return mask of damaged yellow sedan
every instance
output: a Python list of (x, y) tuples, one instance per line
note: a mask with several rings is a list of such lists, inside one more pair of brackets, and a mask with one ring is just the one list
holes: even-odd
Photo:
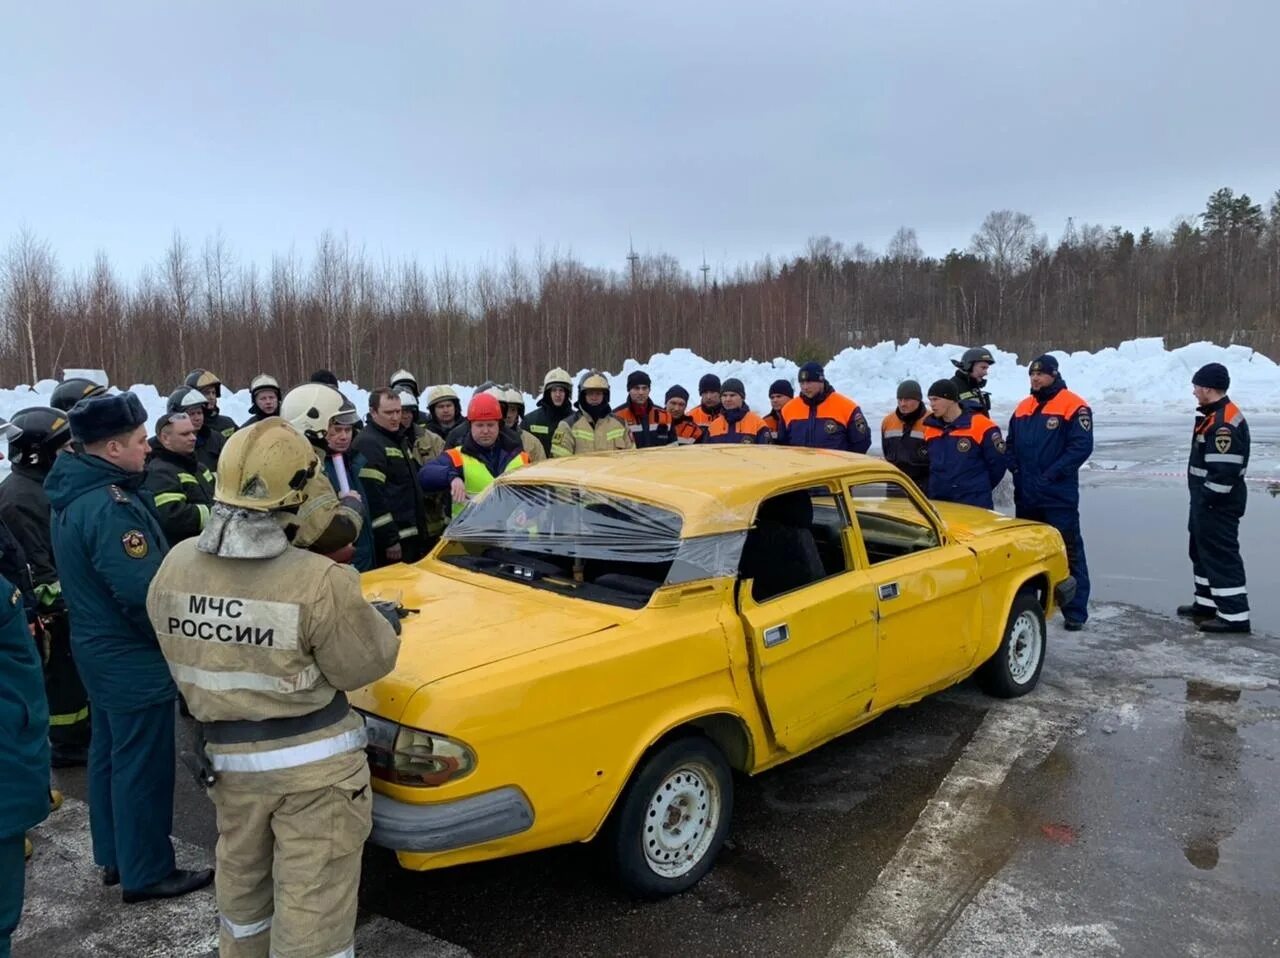
[(1053, 528), (971, 507), (931, 503), (894, 467), (864, 456), (807, 449), (728, 445), (571, 457), (507, 474), (465, 508), (431, 556), (414, 566), (394, 566), (363, 577), (368, 595), (397, 598), (406, 610), (402, 648), (395, 671), (352, 698), (366, 717), (375, 790), (373, 842), (395, 850), (402, 867), (423, 870), (511, 855), (571, 842), (602, 841), (621, 885), (634, 894), (653, 898), (686, 890), (710, 869), (731, 825), (734, 773), (758, 774), (974, 673), (990, 694), (1013, 698), (1036, 687), (1046, 652), (1045, 620), (1074, 590), (1061, 537)]

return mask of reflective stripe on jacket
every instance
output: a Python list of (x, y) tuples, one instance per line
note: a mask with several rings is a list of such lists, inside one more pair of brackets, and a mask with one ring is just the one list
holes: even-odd
[[(463, 452), (462, 448), (456, 447), (446, 451), (443, 455), (450, 461), (457, 476), (463, 479), (468, 501), (478, 495), (490, 486), (496, 477), (485, 463), (474, 457)], [(522, 451), (511, 456), (500, 470), (500, 474), (510, 473), (530, 463), (528, 452)], [(453, 502), (452, 507), (452, 514), (455, 518), (465, 508), (466, 502)]]
[(1247, 495), (1244, 479), (1249, 460), (1251, 440), (1247, 423), (1239, 408), (1226, 396), (1216, 402), (1198, 409), (1188, 468), (1188, 485), (1193, 497), (1202, 496), (1210, 503), (1237, 505), (1242, 511)]
[(580, 411), (558, 424), (552, 443), (552, 456), (557, 458), (578, 454), (603, 451), (612, 451), (634, 448), (631, 436), (624, 423), (612, 414), (603, 416), (594, 422), (584, 413)]
[(1005, 443), (996, 424), (982, 414), (965, 411), (955, 420), (948, 424), (932, 415), (923, 421), (929, 464), (928, 496), (933, 499), (977, 506), (989, 509), (993, 508), (992, 492), (1007, 470)]
[(171, 452), (156, 443), (146, 468), (144, 487), (152, 492), (160, 522), (170, 545), (196, 535), (203, 529), (208, 520), (213, 503), (214, 475), (192, 456), (185, 456)]
[(629, 401), (613, 410), (613, 414), (625, 425), (631, 435), (636, 448), (649, 448), (667, 445), (673, 441), (671, 429), (671, 417), (665, 410), (656, 406), (647, 399), (645, 405), (638, 412)]
[[(158, 570), (147, 598), (147, 611), (167, 663), (197, 722), (258, 721), (309, 715), (331, 703), (336, 691), (358, 689), (386, 674), (393, 667), (400, 643), (387, 620), (364, 600), (356, 571), (317, 554), (291, 547), (268, 559), (226, 559), (198, 551), (196, 539), (177, 546)], [(219, 787), (289, 790), (322, 787), (356, 772), (365, 761), (363, 728), (359, 717), (350, 712), (322, 729), (283, 739), (270, 738), (233, 745), (209, 745), (210, 758), (219, 775)]]
[(1093, 450), (1092, 413), (1084, 399), (1069, 390), (1059, 379), (1051, 386), (1023, 399), (1016, 408), (1010, 421), (1006, 442), (1010, 470), (1013, 474), (1016, 503), (1022, 507), (1064, 506), (1077, 507), (1079, 500), (1078, 471)]
[(923, 422), (925, 411), (922, 407), (911, 421), (904, 421), (896, 410), (886, 415), (881, 423), (881, 446), (884, 459), (898, 467), (922, 489), (927, 489), (929, 473), (929, 462)]

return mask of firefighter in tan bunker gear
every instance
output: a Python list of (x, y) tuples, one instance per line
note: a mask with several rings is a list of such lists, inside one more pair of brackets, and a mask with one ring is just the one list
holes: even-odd
[(371, 798), (362, 719), (349, 708), (344, 691), (364, 686), (392, 670), (399, 648), (396, 611), (376, 608), (363, 599), (357, 572), (318, 554), (291, 546), (275, 513), (301, 504), (318, 460), (308, 441), (284, 420), (272, 417), (233, 434), (222, 456), (211, 518), (199, 537), (186, 540), (171, 551), (150, 585), (147, 605), (161, 648), (207, 744), (200, 744), (216, 778), (209, 790), (218, 816), (217, 881), (221, 958), (310, 958), (353, 954), (362, 847), (371, 829)]

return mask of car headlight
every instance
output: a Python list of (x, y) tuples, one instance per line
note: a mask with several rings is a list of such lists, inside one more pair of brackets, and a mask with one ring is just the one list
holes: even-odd
[(363, 713), (366, 723), (368, 744), (367, 751), (372, 776), (396, 784), (418, 787), (435, 787), (460, 778), (474, 770), (476, 762), (475, 754), (467, 745), (437, 733), (404, 726), (367, 713)]

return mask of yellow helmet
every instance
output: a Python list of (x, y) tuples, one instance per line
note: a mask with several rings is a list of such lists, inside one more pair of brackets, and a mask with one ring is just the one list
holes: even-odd
[(214, 498), (219, 503), (253, 511), (268, 512), (299, 505), (306, 499), (305, 486), (317, 469), (318, 459), (308, 440), (296, 429), (280, 417), (270, 417), (234, 433), (225, 445), (219, 458)]
[(428, 393), (427, 401), (428, 409), (443, 400), (452, 400), (460, 406), (460, 401), (456, 391), (449, 386), (445, 385), (438, 385), (431, 388)]
[(599, 389), (609, 393), (609, 382), (606, 376), (597, 370), (589, 370), (581, 376), (578, 385), (579, 395), (588, 390), (595, 389)]
[(522, 392), (511, 384), (507, 384), (504, 388), (504, 393), (503, 402), (509, 405), (514, 406), (523, 411), (524, 407), (524, 397)]
[(543, 382), (543, 386), (544, 390), (554, 385), (562, 386), (567, 390), (572, 388), (572, 380), (570, 375), (564, 368), (553, 368), (546, 373)]

